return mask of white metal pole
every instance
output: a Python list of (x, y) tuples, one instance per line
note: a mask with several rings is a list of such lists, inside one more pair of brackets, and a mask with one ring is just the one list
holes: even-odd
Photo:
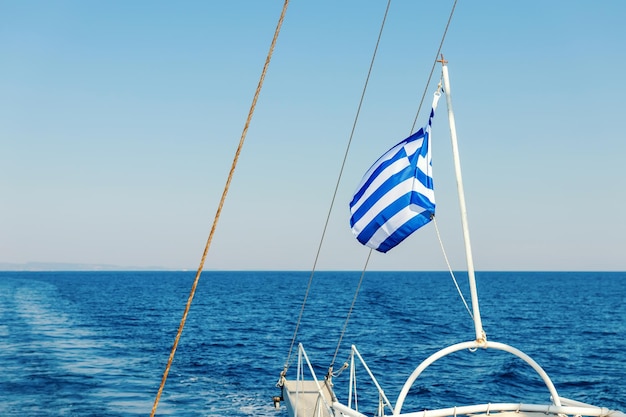
[(464, 194), (459, 153), (458, 148), (455, 122), (452, 105), (449, 77), (446, 62), (442, 57), (441, 61), (442, 65), (443, 79), (447, 105), (452, 147), (459, 200), (467, 264), (474, 323), (475, 324), (476, 340), (479, 343), (484, 343), (486, 338), (483, 330), (479, 308), (474, 269), (467, 216), (467, 212)]

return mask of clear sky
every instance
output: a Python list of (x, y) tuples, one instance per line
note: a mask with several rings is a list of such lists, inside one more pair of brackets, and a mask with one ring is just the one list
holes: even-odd
[[(0, 1), (0, 265), (38, 262), (197, 269), (282, 5), (282, 0), (216, 1)], [(449, 65), (476, 270), (626, 270), (626, 163), (626, 135), (623, 130), (626, 90), (626, 2), (621, 0), (587, 1), (505, 1), (459, 0), (443, 50)], [(387, 1), (292, 0), (206, 265), (205, 269), (308, 269), (312, 267)], [(348, 224), (348, 202), (363, 172), (388, 148), (408, 135), (453, 1), (393, 1), (320, 256), (319, 269), (361, 269), (368, 252), (352, 236)], [(445, 100), (441, 101), (433, 129), (433, 160), (439, 228), (454, 268), (464, 268), (458, 206), (454, 187)], [(431, 224), (387, 254), (374, 254), (369, 269), (437, 270), (446, 268)], [(422, 111), (418, 124), (424, 124), (427, 111)], [(433, 79), (426, 102), (436, 85)]]

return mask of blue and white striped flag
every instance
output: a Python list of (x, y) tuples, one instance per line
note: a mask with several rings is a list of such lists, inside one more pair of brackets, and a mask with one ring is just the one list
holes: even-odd
[(416, 230), (430, 222), (435, 211), (430, 146), (430, 135), (432, 120), (441, 93), (436, 91), (427, 126), (394, 146), (375, 162), (365, 174), (350, 204), (351, 217), (350, 222), (353, 233), (361, 243), (380, 252), (386, 252), (400, 243)]

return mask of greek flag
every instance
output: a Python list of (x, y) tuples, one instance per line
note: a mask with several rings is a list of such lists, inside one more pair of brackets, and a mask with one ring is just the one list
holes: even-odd
[(397, 144), (376, 161), (364, 175), (350, 204), (351, 217), (350, 222), (353, 233), (361, 243), (380, 252), (386, 252), (400, 243), (416, 230), (430, 222), (435, 212), (430, 146), (430, 135), (432, 120), (441, 93), (436, 91), (427, 126)]

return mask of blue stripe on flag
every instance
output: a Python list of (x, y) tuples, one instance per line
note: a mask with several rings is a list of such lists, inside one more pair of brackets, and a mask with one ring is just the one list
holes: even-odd
[(427, 126), (399, 143), (379, 158), (365, 174), (350, 204), (351, 215), (350, 222), (353, 233), (362, 244), (385, 253), (400, 243), (416, 230), (430, 222), (435, 211), (430, 150), (430, 128), (440, 93), (436, 93)]
[[(385, 197), (385, 195), (396, 187), (400, 193), (402, 190), (409, 191), (412, 187), (412, 183), (406, 184), (405, 181), (414, 179), (416, 171), (415, 164), (410, 160), (414, 158), (406, 158), (404, 167), (400, 166), (401, 170), (390, 175), (385, 178), (381, 170), (377, 169), (364, 185), (357, 193), (358, 199), (356, 195), (351, 204), (353, 211), (351, 219), (351, 226), (354, 226), (357, 220), (362, 219), (364, 215)], [(373, 184), (373, 179), (378, 179), (385, 180), (379, 185)], [(365, 194), (369, 189), (369, 194)]]
[(412, 218), (405, 223), (403, 227), (397, 230), (378, 246), (377, 250), (384, 253), (388, 251), (404, 240), (406, 238), (412, 233), (426, 224), (431, 221), (432, 217), (430, 212), (423, 212)]

